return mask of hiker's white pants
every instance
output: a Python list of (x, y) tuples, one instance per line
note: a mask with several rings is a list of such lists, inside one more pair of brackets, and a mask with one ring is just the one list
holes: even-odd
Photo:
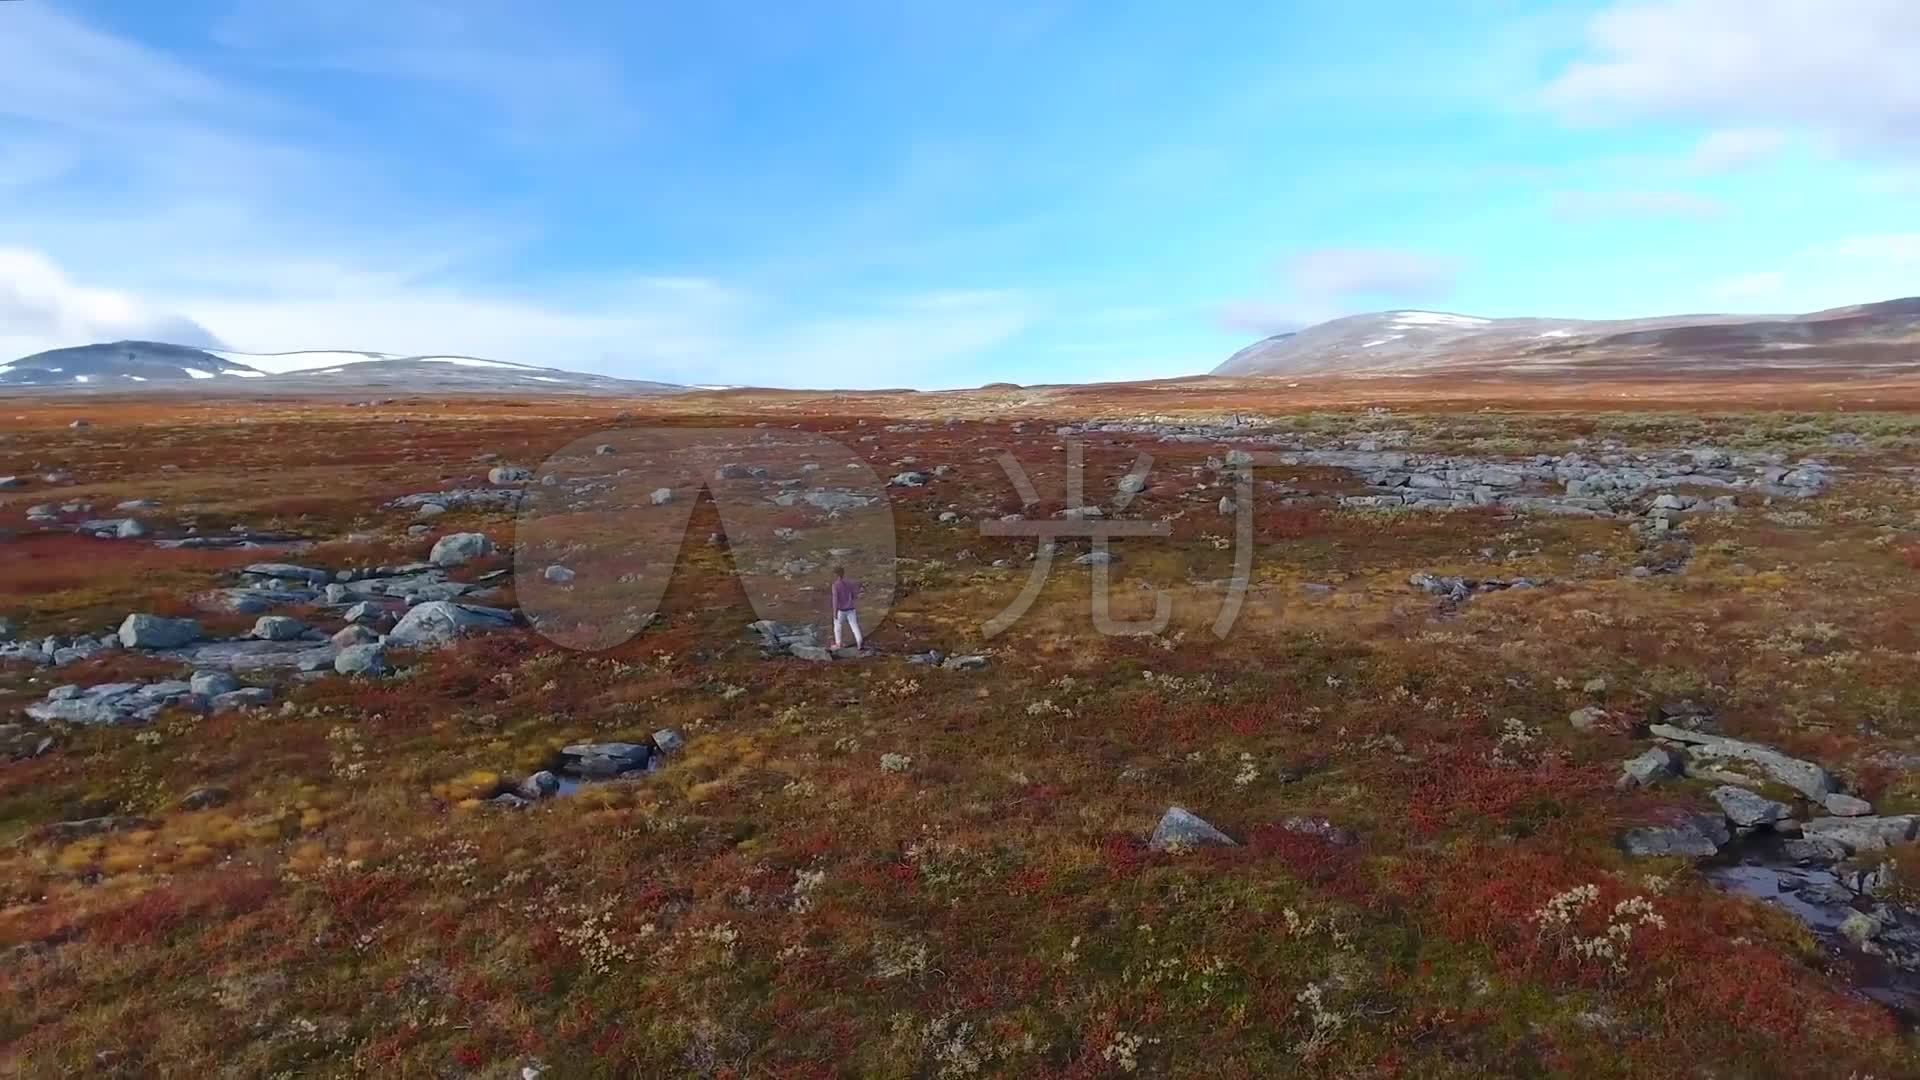
[(856, 611), (851, 610), (844, 610), (835, 612), (833, 631), (836, 648), (840, 645), (842, 638), (841, 627), (843, 623), (851, 630), (856, 646), (863, 644), (861, 631), (857, 619)]

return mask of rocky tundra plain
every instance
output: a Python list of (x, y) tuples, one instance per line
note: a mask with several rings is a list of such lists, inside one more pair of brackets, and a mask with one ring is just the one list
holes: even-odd
[[(0, 1051), (17, 1075), (928, 1076), (1290, 1075), (1917, 1076), (1920, 1070), (1920, 419), (1902, 408), (1680, 409), (1658, 401), (1585, 408), (1256, 401), (1232, 410), (998, 398), (947, 414), (909, 395), (815, 402), (728, 395), (650, 404), (398, 400), (367, 404), (36, 402), (0, 433)], [(832, 647), (826, 587), (837, 564), (864, 582), (865, 648)]]

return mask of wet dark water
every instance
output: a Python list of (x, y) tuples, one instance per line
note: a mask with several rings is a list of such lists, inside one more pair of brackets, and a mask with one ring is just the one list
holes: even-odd
[(1776, 841), (1753, 839), (1735, 846), (1730, 861), (1701, 867), (1702, 875), (1712, 884), (1730, 894), (1751, 898), (1783, 909), (1801, 921), (1836, 960), (1840, 972), (1859, 993), (1887, 1007), (1909, 1027), (1920, 1026), (1920, 973), (1892, 965), (1884, 956), (1863, 950), (1841, 932), (1840, 927), (1851, 913), (1873, 911), (1877, 905), (1872, 898), (1855, 892), (1840, 872), (1829, 866), (1799, 865), (1784, 856)]

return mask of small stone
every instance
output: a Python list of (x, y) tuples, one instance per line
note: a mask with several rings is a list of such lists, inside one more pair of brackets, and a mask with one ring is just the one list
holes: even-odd
[(1234, 841), (1209, 823), (1182, 807), (1174, 806), (1168, 809), (1158, 823), (1149, 840), (1149, 848), (1158, 851), (1180, 851), (1208, 845), (1221, 846), (1237, 846)]
[(136, 539), (148, 535), (148, 528), (135, 518), (127, 518), (120, 521), (115, 530), (115, 537), (122, 539)]
[(673, 501), (674, 494), (671, 488), (662, 487), (651, 492), (649, 500), (652, 505), (662, 505)]
[(1082, 555), (1074, 559), (1074, 564), (1083, 566), (1106, 565), (1118, 561), (1118, 556), (1111, 551), (1095, 550)]
[(530, 800), (516, 793), (508, 792), (496, 796), (489, 800), (490, 804), (496, 807), (512, 810), (521, 810), (532, 804)]
[(1608, 717), (1607, 711), (1596, 706), (1586, 706), (1569, 713), (1568, 722), (1576, 731), (1592, 731), (1604, 724)]
[(230, 792), (225, 788), (210, 786), (196, 789), (190, 792), (181, 799), (179, 805), (182, 810), (193, 811), (207, 809), (226, 804), (230, 799)]
[(488, 482), (498, 486), (505, 486), (523, 483), (531, 479), (532, 475), (530, 471), (524, 468), (515, 466), (496, 466), (488, 471)]
[(574, 571), (564, 566), (555, 564), (546, 567), (543, 573), (544, 579), (550, 583), (561, 584), (571, 583), (575, 579), (576, 575)]
[(384, 609), (380, 606), (368, 601), (361, 601), (346, 610), (344, 617), (348, 623), (369, 623), (378, 621), (384, 614)]
[(516, 787), (516, 793), (524, 799), (537, 800), (552, 796), (559, 790), (560, 782), (557, 776), (550, 771), (542, 770), (530, 775)]
[(1278, 827), (1288, 832), (1317, 837), (1334, 846), (1350, 846), (1356, 842), (1356, 836), (1349, 830), (1331, 823), (1328, 819), (1319, 817), (1291, 817), (1281, 821)]
[(963, 655), (948, 658), (939, 665), (944, 669), (962, 671), (984, 669), (988, 664), (988, 658), (982, 655)]
[(1650, 785), (1660, 779), (1678, 775), (1681, 769), (1681, 760), (1678, 755), (1664, 747), (1654, 747), (1623, 763), (1619, 787), (1630, 788)]
[(833, 652), (829, 649), (821, 646), (799, 643), (793, 643), (788, 646), (789, 653), (796, 658), (816, 662), (830, 662), (835, 658)]

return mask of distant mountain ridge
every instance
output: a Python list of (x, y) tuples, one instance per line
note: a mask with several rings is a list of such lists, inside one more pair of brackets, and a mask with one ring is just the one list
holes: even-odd
[(625, 379), (456, 355), (408, 356), (353, 350), (260, 354), (204, 349), (155, 342), (121, 341), (50, 350), (0, 365), (0, 390), (60, 390), (72, 392), (164, 392), (192, 388), (199, 391), (288, 394), (375, 390), (397, 393), (452, 393), (639, 394), (672, 393), (690, 389), (667, 383)]
[(1450, 313), (1406, 310), (1352, 316), (1268, 338), (1240, 350), (1212, 372), (1216, 375), (1408, 375), (1471, 370), (1515, 374), (1654, 374), (1664, 365), (1686, 365), (1686, 371), (1859, 369), (1864, 370), (1920, 370), (1920, 297), (1793, 315), (1685, 315), (1609, 321), (1538, 318), (1491, 319)]

